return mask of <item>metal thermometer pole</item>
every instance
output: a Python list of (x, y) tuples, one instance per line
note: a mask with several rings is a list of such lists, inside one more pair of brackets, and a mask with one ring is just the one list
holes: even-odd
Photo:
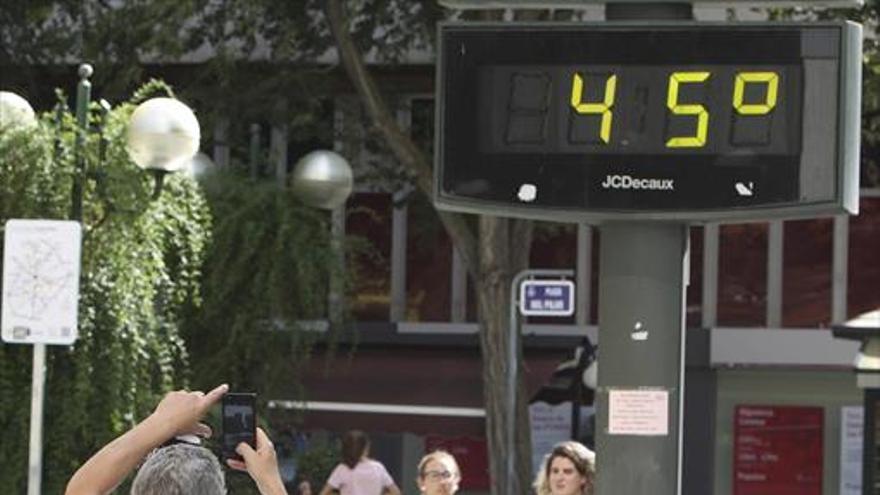
[[(689, 254), (688, 225), (672, 222), (612, 222), (600, 226), (599, 338), (602, 354), (598, 375), (596, 448), (597, 452), (597, 495), (680, 495), (682, 487), (681, 473), (683, 444), (682, 425), (684, 398), (684, 321), (686, 277)], [(689, 4), (616, 4), (606, 5), (606, 19), (614, 20), (692, 19), (692, 10)]]

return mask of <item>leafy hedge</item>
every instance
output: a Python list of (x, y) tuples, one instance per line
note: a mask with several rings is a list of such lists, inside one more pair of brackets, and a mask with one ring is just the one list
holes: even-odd
[(308, 360), (312, 345), (322, 334), (302, 330), (298, 322), (324, 319), (327, 311), (327, 293), (331, 276), (345, 277), (343, 267), (335, 263), (330, 246), (329, 216), (324, 212), (305, 207), (286, 189), (271, 181), (254, 180), (232, 170), (213, 174), (202, 181), (214, 221), (214, 240), (208, 255), (202, 284), (204, 297), (203, 305), (186, 319), (185, 335), (193, 356), (193, 382), (195, 386), (207, 388), (227, 381), (233, 389), (257, 392), (260, 400), (279, 398), (297, 388), (297, 377), (301, 368)]
[[(79, 312), (79, 340), (71, 347), (49, 346), (47, 353), (47, 377), (45, 393), (43, 493), (61, 493), (68, 478), (85, 458), (150, 412), (163, 392), (186, 384), (189, 359), (179, 325), (184, 310), (198, 304), (202, 264), (210, 238), (211, 216), (204, 196), (194, 181), (181, 175), (167, 178), (161, 199), (151, 202), (152, 180), (132, 163), (124, 148), (124, 129), (134, 106), (128, 101), (104, 115), (96, 103), (90, 108), (90, 123), (102, 128), (107, 147), (102, 152), (101, 133), (89, 132), (82, 152), (88, 164), (84, 187), (82, 269)], [(70, 211), (74, 164), (76, 127), (74, 118), (66, 107), (61, 111), (44, 114), (36, 127), (0, 129), (0, 222), (15, 218), (67, 219)], [(0, 447), (0, 484), (7, 493), (26, 492), (32, 347), (0, 343), (0, 431), (5, 431)], [(138, 100), (157, 87), (136, 94)]]

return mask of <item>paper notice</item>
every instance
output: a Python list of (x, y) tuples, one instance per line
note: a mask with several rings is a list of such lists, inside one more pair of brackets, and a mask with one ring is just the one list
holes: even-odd
[(664, 390), (609, 390), (609, 428), (608, 433), (612, 435), (665, 436), (669, 433), (668, 421), (669, 417), (669, 392)]

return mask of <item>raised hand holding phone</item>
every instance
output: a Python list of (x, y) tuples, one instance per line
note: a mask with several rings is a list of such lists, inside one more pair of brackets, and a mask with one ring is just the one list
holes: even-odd
[(255, 450), (256, 446), (256, 412), (255, 408), (256, 396), (252, 393), (228, 393), (223, 396), (222, 407), (222, 425), (223, 429), (222, 440), (222, 452), (224, 459), (231, 459), (241, 461), (242, 457), (237, 453), (236, 449), (240, 443), (245, 443)]
[(244, 460), (227, 459), (226, 462), (231, 468), (242, 471), (247, 471), (256, 483), (262, 494), (286, 494), (278, 467), (277, 456), (272, 442), (261, 428), (257, 428), (256, 437), (256, 450), (246, 444), (238, 446), (238, 452)]
[(228, 391), (228, 385), (223, 384), (206, 393), (199, 391), (176, 391), (170, 392), (163, 398), (149, 418), (171, 430), (167, 432), (169, 437), (178, 435), (191, 434), (207, 437), (211, 436), (211, 429), (200, 421), (210, 408), (214, 404)]

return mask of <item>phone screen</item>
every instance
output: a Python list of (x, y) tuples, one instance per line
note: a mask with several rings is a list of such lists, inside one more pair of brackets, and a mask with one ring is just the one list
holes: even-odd
[(223, 427), (222, 444), (222, 449), (224, 458), (241, 460), (241, 458), (235, 451), (236, 446), (244, 442), (255, 448), (256, 415), (255, 410), (255, 394), (249, 393), (227, 393), (222, 399), (222, 423)]

